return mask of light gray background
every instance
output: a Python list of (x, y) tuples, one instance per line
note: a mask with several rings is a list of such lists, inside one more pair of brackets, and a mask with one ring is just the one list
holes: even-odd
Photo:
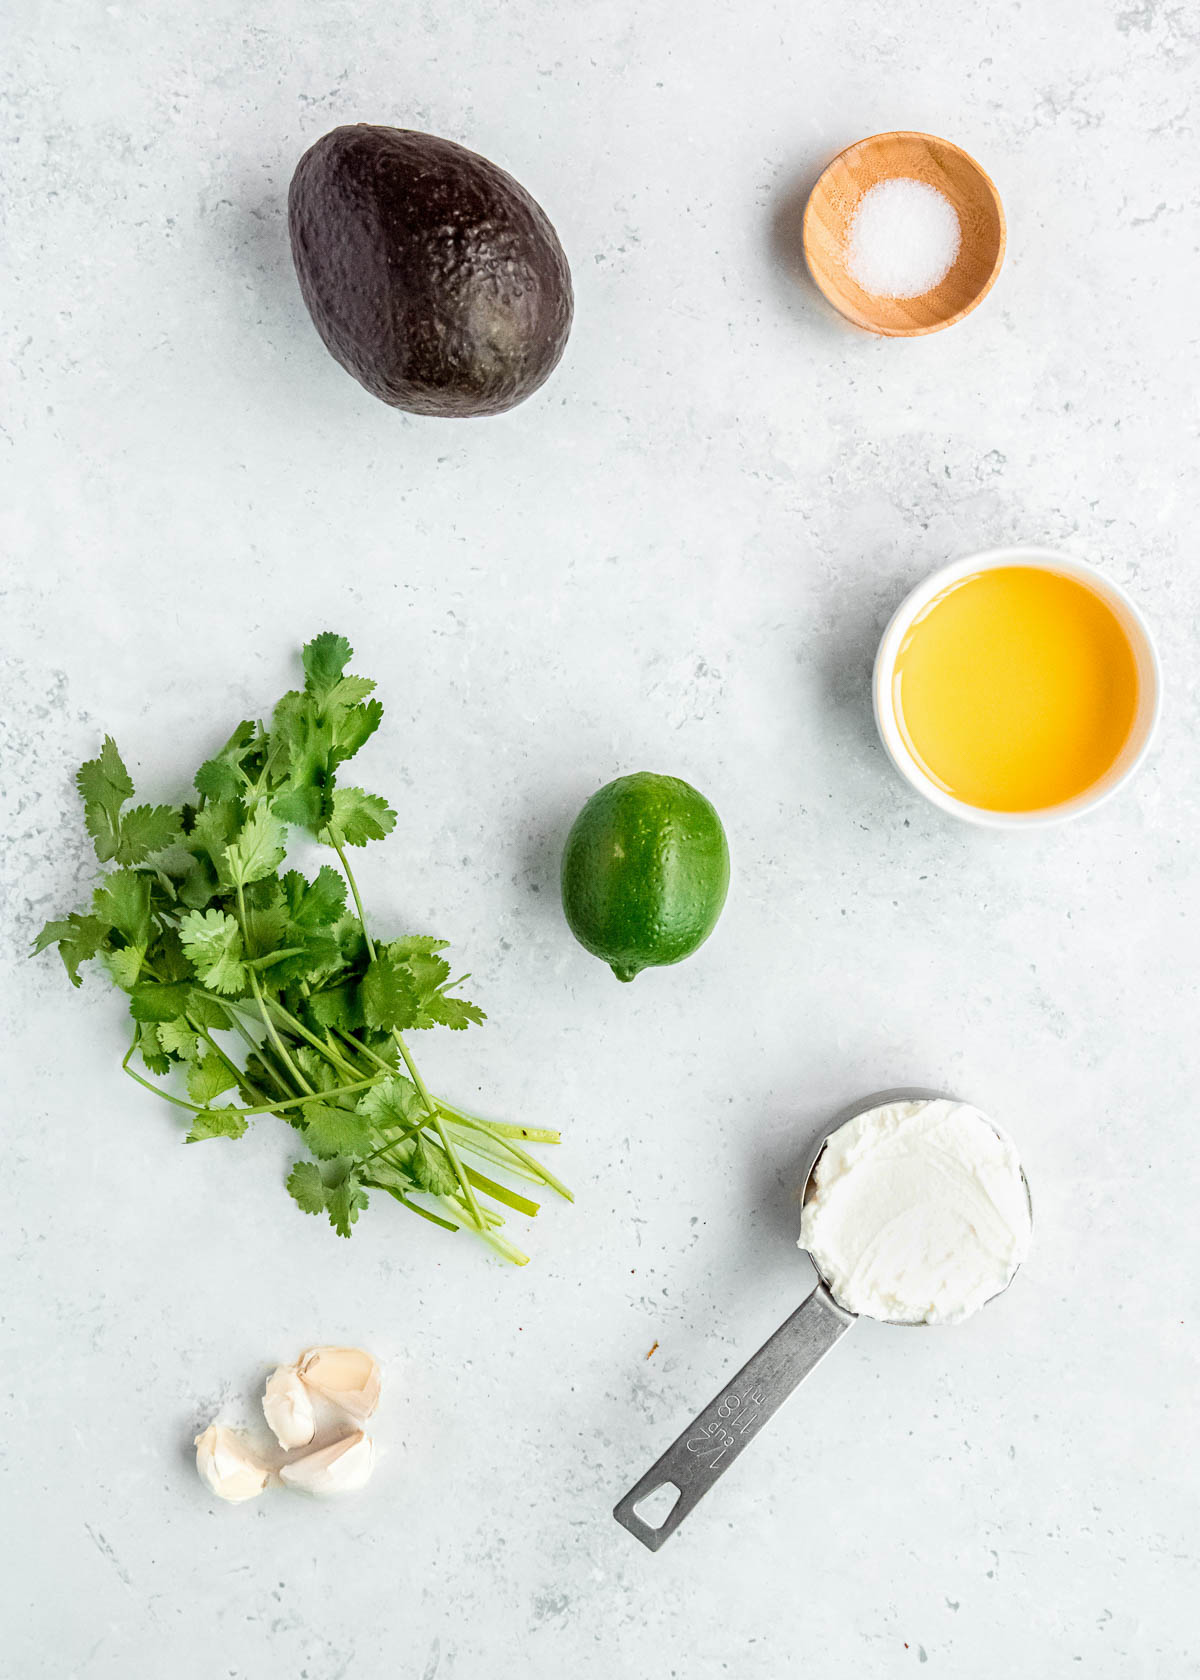
[[(242, 1680), (880, 1676), (1180, 1677), (1196, 1673), (1197, 929), (1196, 15), (1186, 4), (638, 3), (69, 4), (18, 0), (5, 9), (5, 300), (2, 917), (6, 958), (4, 1408), (0, 1437), (5, 1676)], [(299, 641), (325, 626), (347, 633), (388, 707), (362, 776), (399, 805), (398, 834), (363, 863), (368, 899), (386, 925), (450, 937), (491, 1020), (471, 1036), (420, 1041), (430, 1081), (491, 1113), (564, 1128), (557, 1164), (579, 1194), (528, 1231), (535, 1263), (519, 1273), (380, 1205), (346, 1244), (293, 1209), (281, 1187), (289, 1139), (270, 1119), (242, 1143), (183, 1150), (172, 1113), (120, 1077), (121, 1006), (96, 980), (74, 996), (54, 956), (24, 962), (36, 926), (78, 902), (92, 869), (69, 774), (111, 729), (149, 797), (171, 797), (228, 726), (288, 686)], [(959, 1330), (915, 1335), (865, 1323), (656, 1559), (610, 1521), (609, 1506), (810, 1285), (795, 1243), (797, 1164), (827, 1115), (858, 1094), (901, 1081), (943, 1085), (988, 1107), (1018, 1138), (1036, 1195), (1036, 1250), (1009, 1296)], [(960, 828), (908, 794), (872, 737), (867, 672), (880, 626), (910, 584), (951, 557), (1024, 538), (1090, 557), (1131, 590), (1157, 629), (1166, 671), (1166, 718), (1153, 759), (1119, 801), (1078, 825), (1019, 838)], [(303, 311), (286, 251), (285, 188), (301, 149), (343, 120), (430, 128), (506, 165), (547, 207), (574, 265), (578, 318), (563, 365), (542, 394), (502, 420), (413, 420), (372, 401), (327, 357)], [(879, 342), (840, 324), (796, 271), (797, 208), (820, 167), (853, 138), (900, 125), (946, 134), (981, 158), (1005, 197), (1010, 259), (986, 307), (945, 335)], [(697, 959), (623, 987), (570, 940), (557, 907), (556, 862), (572, 814), (600, 782), (641, 767), (683, 774), (714, 798), (731, 835), (735, 882), (719, 931)], [(185, 1456), (196, 1424), (248, 1414), (268, 1365), (315, 1339), (360, 1338), (386, 1362), (385, 1459), (366, 1497), (321, 1509), (279, 1492), (239, 1511), (210, 1501)]]

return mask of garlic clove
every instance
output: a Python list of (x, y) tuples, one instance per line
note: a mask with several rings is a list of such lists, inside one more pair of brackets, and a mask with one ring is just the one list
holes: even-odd
[(296, 1367), (302, 1381), (356, 1421), (363, 1422), (372, 1416), (379, 1403), (381, 1384), (379, 1367), (371, 1355), (360, 1349), (337, 1347), (318, 1347), (303, 1353)]
[(279, 1471), (280, 1480), (289, 1486), (315, 1496), (331, 1496), (359, 1491), (370, 1478), (374, 1467), (374, 1446), (371, 1438), (360, 1430), (285, 1465)]
[(315, 1433), (315, 1417), (310, 1395), (294, 1366), (277, 1368), (268, 1379), (262, 1399), (262, 1408), (268, 1424), (282, 1448), (289, 1450), (308, 1445)]
[(254, 1498), (263, 1491), (270, 1473), (253, 1455), (237, 1432), (225, 1426), (213, 1423), (195, 1438), (197, 1472), (216, 1496), (229, 1502), (238, 1503)]

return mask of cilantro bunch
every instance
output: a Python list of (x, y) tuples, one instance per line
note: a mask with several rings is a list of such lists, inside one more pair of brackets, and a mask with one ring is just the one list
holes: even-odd
[[(81, 965), (98, 957), (112, 982), (128, 995), (134, 1035), (122, 1065), (129, 1076), (188, 1115), (186, 1142), (241, 1138), (253, 1117), (276, 1113), (295, 1129), (308, 1153), (292, 1167), (286, 1186), (304, 1213), (325, 1214), (338, 1234), (347, 1238), (374, 1190), (449, 1231), (467, 1226), (517, 1264), (527, 1258), (499, 1232), (504, 1219), (493, 1204), (534, 1216), (538, 1205), (481, 1170), (476, 1161), (571, 1195), (522, 1145), (525, 1141), (558, 1142), (558, 1133), (488, 1122), (429, 1093), (403, 1034), (441, 1026), (458, 1031), (485, 1020), (482, 1011), (461, 996), (440, 940), (421, 935), (378, 941), (370, 930), (346, 851), (386, 837), (397, 819), (383, 797), (337, 784), (338, 772), (379, 726), (383, 713), (372, 681), (345, 673), (352, 651), (345, 639), (325, 632), (303, 648), (304, 688), (282, 696), (268, 726), (245, 720), (195, 775), (196, 799), (180, 806), (131, 805), (134, 787), (112, 739), (76, 775), (86, 824), (100, 862), (117, 866), (101, 875), (88, 909), (45, 924), (34, 952), (56, 943), (73, 985), (79, 986)], [(323, 865), (312, 879), (284, 865), (290, 826), (303, 829), (332, 850), (341, 868)], [(187, 1097), (152, 1083), (131, 1066), (135, 1056), (156, 1079), (182, 1073)]]

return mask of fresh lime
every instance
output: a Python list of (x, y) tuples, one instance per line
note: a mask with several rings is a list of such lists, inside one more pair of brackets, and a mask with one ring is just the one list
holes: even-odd
[(583, 807), (567, 838), (562, 867), (562, 900), (570, 930), (587, 950), (609, 964), (619, 980), (631, 981), (643, 968), (673, 964), (692, 954), (711, 934), (726, 900), (730, 869), (727, 841), (714, 806), (688, 783), (673, 777), (643, 772), (616, 779), (599, 790)]

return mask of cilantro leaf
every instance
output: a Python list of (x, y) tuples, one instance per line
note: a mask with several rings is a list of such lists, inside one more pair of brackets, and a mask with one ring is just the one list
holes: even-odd
[(102, 921), (92, 916), (73, 912), (64, 920), (48, 921), (35, 940), (32, 954), (37, 955), (52, 943), (57, 943), (60, 955), (72, 984), (77, 988), (82, 984), (79, 969), (81, 964), (95, 957), (101, 949), (107, 930)]
[(358, 984), (348, 983), (316, 992), (308, 1001), (308, 1010), (320, 1025), (349, 1033), (362, 1028), (365, 1024)]
[(369, 794), (359, 788), (338, 788), (333, 795), (333, 808), (328, 827), (347, 844), (360, 847), (372, 840), (381, 839), (394, 828), (397, 815), (381, 796)]
[(283, 825), (267, 804), (261, 803), (254, 808), (237, 838), (228, 845), (225, 856), (226, 865), (233, 880), (244, 886), (275, 871), (284, 858), (286, 850), (286, 833)]
[(344, 967), (355, 969), (365, 964), (368, 955), (364, 930), (361, 923), (356, 916), (347, 914), (340, 919), (334, 929), (342, 954)]
[(126, 865), (137, 864), (170, 845), (180, 832), (180, 815), (173, 807), (143, 805), (131, 809), (121, 817), (119, 836), (113, 856), (117, 862)]
[(379, 1129), (410, 1125), (425, 1117), (425, 1108), (414, 1085), (402, 1075), (397, 1074), (386, 1078), (363, 1094), (358, 1103), (358, 1110)]
[(349, 1238), (360, 1211), (368, 1207), (368, 1198), (358, 1178), (350, 1171), (340, 1182), (326, 1189), (326, 1205), (330, 1223), (339, 1236)]
[(112, 737), (105, 736), (99, 757), (82, 764), (76, 775), (77, 787), (85, 803), (111, 803), (115, 810), (134, 794), (134, 786)]
[[(383, 716), (383, 707), (376, 699), (365, 704), (352, 706), (348, 710), (335, 714), (332, 721), (333, 745), (331, 760), (334, 764), (340, 764), (353, 756), (378, 728)], [(339, 685), (339, 691), (348, 682), (357, 682), (361, 679), (350, 678)]]
[(281, 944), (291, 943), (284, 938), (288, 925), (287, 908), (282, 904), (259, 907), (253, 905), (247, 911), (244, 923), (247, 949), (256, 956), (262, 957), (279, 948)]
[(293, 1167), (287, 1181), (288, 1191), (304, 1212), (311, 1214), (327, 1213), (331, 1224), (340, 1236), (348, 1237), (360, 1211), (368, 1207), (368, 1198), (358, 1178), (348, 1163), (338, 1161), (320, 1167), (314, 1162), (298, 1162)]
[[(295, 982), (304, 981), (314, 986), (343, 967), (342, 949), (334, 928), (330, 926), (303, 926), (291, 921), (278, 876), (272, 876), (246, 891), (247, 910), (241, 921), (249, 966), (256, 970), (260, 980), (277, 989), (285, 989)], [(268, 886), (277, 901), (264, 905), (256, 905), (252, 898)], [(318, 904), (308, 906), (309, 911), (320, 912)]]
[(233, 799), (240, 795), (245, 785), (235, 764), (216, 757), (201, 765), (195, 774), (194, 785), (206, 799), (218, 800)]
[(431, 954), (448, 948), (449, 942), (428, 936), (420, 935), (410, 935), (388, 943), (385, 948), (388, 956), (398, 963), (406, 962), (415, 954)]
[(93, 893), (93, 908), (95, 917), (110, 929), (114, 929), (131, 943), (147, 943), (150, 930), (151, 883), (149, 877), (131, 870), (123, 869), (107, 875)]
[(303, 1212), (314, 1215), (324, 1213), (326, 1205), (326, 1191), (320, 1169), (315, 1162), (301, 1161), (294, 1164), (286, 1183), (286, 1187)]
[(248, 1128), (248, 1121), (241, 1115), (228, 1107), (216, 1110), (205, 1110), (194, 1115), (191, 1128), (184, 1141), (190, 1143), (220, 1137), (234, 1139), (241, 1138)]
[(166, 984), (151, 981), (137, 985), (131, 994), (130, 1012), (135, 1020), (150, 1023), (175, 1020), (186, 1015), (193, 989), (186, 981)]
[(195, 815), (193, 825), (187, 837), (188, 848), (198, 857), (207, 862), (211, 869), (214, 881), (228, 883), (231, 879), (226, 861), (227, 848), (237, 833), (241, 823), (241, 811), (238, 803), (231, 800), (222, 800), (209, 803)]
[[(386, 956), (410, 976), (417, 1001), (417, 1011), (410, 1024), (423, 1030), (440, 1024), (460, 1031), (487, 1018), (478, 1007), (464, 999), (448, 995), (443, 989), (450, 978), (450, 965), (431, 948), (445, 949), (444, 942), (411, 939), (392, 942), (386, 949)], [(407, 952), (402, 961), (397, 954), (402, 951)]]
[(115, 857), (119, 840), (119, 809), (134, 794), (134, 786), (113, 739), (106, 735), (99, 757), (84, 763), (76, 773), (76, 784), (85, 807), (85, 822), (99, 860), (106, 863)]
[[(196, 1032), (180, 1017), (175, 1020), (161, 1023), (157, 1027), (157, 1037), (164, 1050), (184, 1061), (190, 1061), (195, 1058), (199, 1051), (200, 1041)], [(194, 1101), (208, 1100), (195, 1096)]]
[(139, 1026), (138, 1039), (138, 1048), (144, 1064), (150, 1072), (160, 1076), (167, 1074), (171, 1064), (161, 1045), (156, 1027), (149, 1022)]
[(345, 910), (346, 888), (340, 875), (328, 865), (323, 865), (312, 883), (296, 870), (289, 871), (281, 878), (289, 917), (298, 927), (311, 928), (331, 925), (340, 919)]
[(285, 898), (280, 877), (276, 874), (271, 874), (245, 887), (244, 895), (245, 904), (254, 909), (285, 908)]
[(342, 966), (340, 948), (331, 930), (327, 928), (305, 929), (289, 924), (284, 935), (285, 943), (282, 948), (260, 957), (257, 964), (262, 979), (270, 981), (271, 985), (285, 988), (299, 981), (316, 983)]
[(96, 928), (96, 942), (97, 950), (105, 932), (103, 925), (95, 923), (95, 918), (81, 916), (79, 913), (72, 913), (69, 919), (48, 920), (34, 940), (31, 955), (38, 955), (51, 944), (59, 943), (72, 937), (79, 924), (92, 923)]
[(256, 726), (252, 721), (244, 720), (238, 725), (222, 748), (197, 770), (194, 781), (197, 790), (206, 798), (219, 800), (236, 798), (245, 790), (245, 780), (241, 772), (241, 762), (256, 737)]
[(105, 967), (116, 985), (122, 990), (132, 991), (139, 981), (146, 954), (144, 945), (131, 945), (105, 951), (100, 955)]
[(414, 1139), (411, 1153), (406, 1162), (406, 1166), (419, 1189), (438, 1196), (453, 1195), (460, 1189), (459, 1182), (444, 1153), (420, 1134)]
[(327, 699), (341, 680), (343, 671), (354, 651), (344, 637), (325, 631), (305, 645), (302, 651), (302, 662), (306, 676), (305, 691), (321, 704)]
[(308, 692), (290, 691), (277, 704), (272, 718), (271, 741), (272, 757), (276, 764), (278, 778), (289, 788), (297, 790), (314, 789), (323, 790), (330, 779), (330, 758), (333, 742), (332, 725), (322, 718), (318, 701)]
[(162, 931), (153, 947), (153, 957), (156, 976), (168, 982), (193, 979), (192, 970), (183, 948), (177, 929), (173, 926), (166, 926)]
[(211, 1030), (219, 1030), (230, 1027), (230, 1018), (227, 1012), (210, 993), (206, 993), (197, 987), (191, 987), (187, 1003), (187, 1016), (199, 1026)]
[(326, 823), (332, 812), (332, 798), (326, 790), (315, 785), (288, 789), (276, 796), (272, 807), (280, 821), (316, 832)]
[[(273, 1075), (265, 1059), (256, 1052), (251, 1052), (247, 1055), (243, 1069), (247, 1090), (252, 1088), (259, 1094), (254, 1098), (257, 1105), (265, 1092), (278, 1096), (283, 1087)], [(295, 1111), (288, 1109), (289, 1124)]]
[(114, 861), (124, 865), (136, 864), (170, 844), (179, 832), (179, 814), (171, 807), (142, 805), (121, 814), (121, 808), (134, 795), (133, 783), (112, 738), (106, 736), (99, 757), (83, 763), (76, 775), (76, 784), (85, 806), (85, 821), (99, 861)]
[[(318, 1090), (333, 1090), (344, 1077), (310, 1045), (301, 1045), (298, 1050), (292, 1050), (292, 1058), (306, 1080)], [(292, 1124), (303, 1126), (306, 1115), (292, 1108)], [(354, 1097), (344, 1097), (338, 1101), (338, 1107), (352, 1108), (356, 1106)]]
[(173, 872), (170, 878), (174, 880), (177, 899), (185, 908), (203, 909), (210, 901), (215, 883), (215, 873), (207, 859), (192, 855), (181, 869)]
[(369, 1153), (372, 1146), (372, 1137), (369, 1123), (362, 1115), (319, 1102), (309, 1102), (302, 1107), (305, 1122), (304, 1139), (315, 1156), (325, 1159), (342, 1156), (358, 1158)]
[(442, 986), (450, 979), (450, 965), (440, 956), (424, 952), (412, 952), (405, 960), (404, 966), (412, 978), (419, 1000), (423, 1004)]
[(347, 675), (342, 677), (326, 695), (323, 702), (323, 711), (353, 708), (366, 699), (374, 690), (376, 686), (374, 680), (351, 675)]
[(188, 1093), (192, 1101), (207, 1106), (216, 1097), (237, 1085), (238, 1079), (218, 1056), (210, 1052), (202, 1060), (193, 1062), (188, 1071), (187, 1082)]
[(467, 1000), (443, 993), (438, 993), (422, 1002), (422, 1013), (431, 1025), (443, 1025), (453, 1030), (464, 1030), (472, 1024), (481, 1024), (488, 1018), (479, 1007)]
[(241, 932), (233, 916), (218, 909), (211, 909), (205, 912), (191, 911), (180, 921), (180, 933), (184, 947), (202, 983), (210, 989), (232, 997), (246, 991), (248, 983), (248, 971), (243, 960), (243, 944)]
[(367, 1026), (382, 1031), (402, 1030), (414, 1023), (418, 1012), (417, 996), (411, 978), (405, 970), (383, 955), (369, 965), (361, 983), (360, 994), (362, 1010)]

